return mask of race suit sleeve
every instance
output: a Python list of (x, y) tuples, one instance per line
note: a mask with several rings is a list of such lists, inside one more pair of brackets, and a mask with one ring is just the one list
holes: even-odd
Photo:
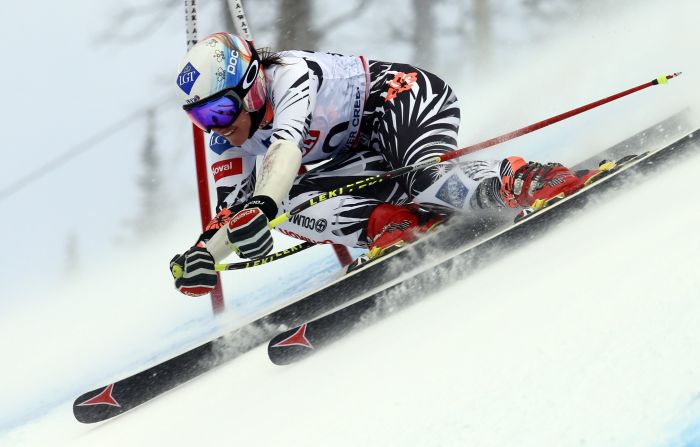
[[(254, 195), (269, 197), (279, 207), (288, 194), (301, 166), (303, 140), (307, 138), (316, 101), (318, 82), (315, 76), (311, 77), (307, 62), (300, 58), (289, 57), (283, 60), (283, 64), (275, 67), (270, 100), (272, 104), (274, 115), (272, 129), (271, 143), (262, 163), (262, 171), (259, 176)], [(270, 218), (274, 218), (272, 210)]]

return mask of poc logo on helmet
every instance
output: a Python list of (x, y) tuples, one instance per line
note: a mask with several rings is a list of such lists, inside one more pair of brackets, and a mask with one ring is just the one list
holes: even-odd
[(232, 49), (230, 54), (229, 63), (227, 67), (227, 72), (234, 75), (239, 58), (239, 54), (237, 50)]

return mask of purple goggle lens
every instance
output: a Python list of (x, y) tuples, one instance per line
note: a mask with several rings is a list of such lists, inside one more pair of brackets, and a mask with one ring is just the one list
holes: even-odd
[(223, 96), (209, 100), (201, 104), (194, 104), (185, 106), (185, 111), (193, 123), (206, 132), (210, 132), (212, 128), (217, 128), (226, 127), (232, 124), (241, 112), (240, 102), (230, 94)]

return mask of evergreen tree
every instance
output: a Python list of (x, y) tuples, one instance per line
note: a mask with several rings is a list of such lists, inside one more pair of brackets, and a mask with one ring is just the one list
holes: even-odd
[(166, 204), (167, 200), (164, 193), (162, 163), (157, 151), (157, 139), (156, 134), (157, 122), (155, 109), (151, 109), (147, 112), (146, 123), (146, 133), (141, 153), (141, 172), (137, 179), (137, 183), (141, 197), (140, 209), (135, 219), (131, 222), (137, 237), (145, 237), (155, 234), (167, 221), (165, 214), (168, 208)]
[(66, 276), (70, 278), (75, 276), (80, 267), (78, 238), (75, 231), (71, 231), (68, 235), (66, 245), (65, 260), (63, 268)]

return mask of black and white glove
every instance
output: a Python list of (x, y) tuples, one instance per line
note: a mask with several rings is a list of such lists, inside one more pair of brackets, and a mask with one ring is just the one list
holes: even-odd
[(206, 248), (194, 246), (182, 254), (178, 254), (174, 256), (170, 263), (170, 270), (175, 280), (175, 287), (182, 293), (191, 296), (201, 296), (209, 293), (215, 288), (217, 281), (217, 275), (215, 269), (215, 262), (213, 257)]
[(244, 209), (235, 214), (228, 224), (227, 231), (229, 242), (237, 248), (239, 256), (243, 258), (258, 258), (266, 255), (272, 250), (273, 244), (273, 240), (271, 232), (268, 226), (269, 220), (275, 217), (277, 210), (277, 206), (273, 200), (266, 196), (254, 196), (247, 203)]

